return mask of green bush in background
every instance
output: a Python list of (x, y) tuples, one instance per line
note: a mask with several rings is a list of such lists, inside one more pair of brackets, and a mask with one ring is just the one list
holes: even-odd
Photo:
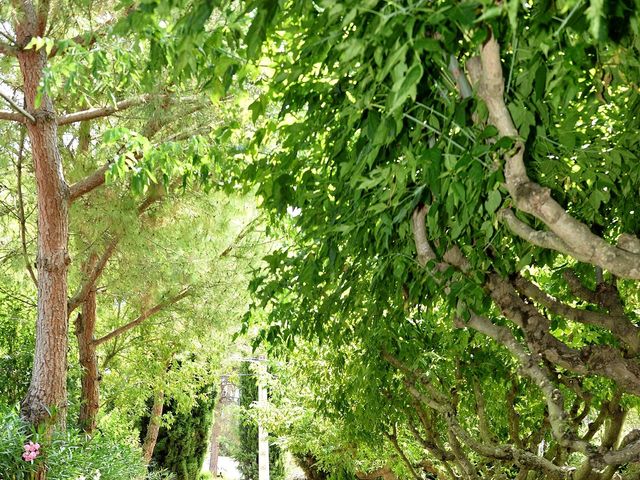
[[(152, 463), (153, 469), (160, 468), (164, 469), (174, 474), (177, 480), (199, 480), (205, 455), (207, 451), (209, 431), (212, 423), (212, 414), (216, 399), (216, 392), (214, 387), (210, 385), (203, 389), (191, 410), (185, 411), (177, 409), (174, 401), (170, 401), (165, 407), (163, 416), (173, 418), (171, 426), (161, 426), (153, 455)], [(146, 433), (146, 429), (142, 428), (141, 439)], [(143, 426), (147, 425), (149, 419), (143, 419)]]

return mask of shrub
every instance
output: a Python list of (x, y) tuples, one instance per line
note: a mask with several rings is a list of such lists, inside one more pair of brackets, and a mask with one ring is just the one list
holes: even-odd
[[(51, 440), (47, 442), (25, 422), (20, 419), (16, 410), (0, 410), (0, 470), (3, 474), (2, 480), (27, 480), (39, 465), (45, 463), (47, 471), (47, 480), (73, 480), (84, 477), (88, 480), (96, 478), (103, 480), (120, 480), (124, 479), (139, 480), (145, 478), (146, 471), (139, 449), (113, 440), (99, 433), (90, 438), (83, 433), (75, 430), (59, 431), (55, 432)], [(39, 454), (32, 463), (23, 460), (24, 447), (30, 441), (40, 444)]]
[[(189, 411), (183, 412), (178, 409), (175, 400), (170, 400), (165, 407), (164, 416), (171, 415), (173, 419), (170, 427), (163, 425), (160, 429), (153, 455), (153, 468), (163, 468), (174, 473), (178, 480), (198, 480), (207, 449), (209, 432), (212, 420), (212, 412), (215, 404), (216, 394), (215, 388), (209, 385), (202, 388), (199, 397)], [(146, 426), (149, 419), (143, 418), (144, 425), (141, 434), (142, 439), (146, 433)]]

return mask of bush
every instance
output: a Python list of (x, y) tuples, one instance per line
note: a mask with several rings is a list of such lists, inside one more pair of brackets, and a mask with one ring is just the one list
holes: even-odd
[[(216, 396), (215, 388), (209, 385), (202, 388), (200, 395), (191, 409), (185, 413), (178, 409), (175, 400), (170, 400), (167, 404), (164, 411), (165, 416), (170, 415), (174, 418), (170, 428), (163, 425), (160, 429), (153, 455), (152, 468), (163, 468), (175, 474), (176, 480), (197, 480), (201, 471), (203, 462), (206, 455), (208, 438)], [(141, 439), (146, 433), (148, 419), (144, 418), (144, 426), (141, 432)]]
[[(139, 480), (145, 478), (146, 469), (143, 463), (140, 449), (116, 442), (101, 434), (97, 434), (90, 438), (80, 431), (71, 430), (55, 432), (51, 441), (45, 442), (40, 434), (32, 430), (28, 424), (21, 420), (16, 410), (0, 410), (0, 470), (3, 474), (2, 480), (28, 480), (36, 468), (44, 462), (47, 469), (47, 480), (72, 480), (83, 476), (88, 480), (98, 479), (103, 480), (120, 480), (124, 479)], [(41, 444), (40, 454), (32, 463), (22, 459), (24, 447), (30, 441)]]
[(29, 434), (29, 427), (19, 417), (16, 411), (0, 411), (0, 471), (5, 475), (1, 478), (8, 480), (21, 480), (31, 478), (31, 473), (35, 471), (35, 465), (22, 459), (22, 455), (24, 451), (23, 446), (28, 442)]

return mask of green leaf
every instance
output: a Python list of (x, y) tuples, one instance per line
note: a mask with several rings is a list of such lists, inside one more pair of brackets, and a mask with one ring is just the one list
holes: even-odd
[(395, 94), (391, 109), (392, 112), (400, 107), (405, 102), (407, 98), (411, 97), (412, 100), (415, 100), (417, 92), (417, 85), (422, 77), (424, 71), (422, 66), (420, 63), (416, 63), (409, 70), (400, 83), (395, 83), (393, 90)]
[(489, 193), (487, 201), (485, 203), (485, 208), (487, 212), (491, 214), (495, 212), (501, 204), (502, 198), (500, 193), (498, 190), (494, 190)]
[(590, 0), (589, 5), (585, 13), (587, 18), (589, 21), (589, 31), (596, 41), (604, 38), (605, 28), (603, 21), (604, 17), (604, 0)]

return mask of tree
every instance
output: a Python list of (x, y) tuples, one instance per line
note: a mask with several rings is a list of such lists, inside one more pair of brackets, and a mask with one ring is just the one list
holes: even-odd
[[(28, 153), (33, 161), (38, 207), (38, 237), (37, 276), (27, 260), (27, 268), (38, 289), (37, 336), (31, 384), (23, 404), (23, 416), (35, 424), (51, 420), (64, 424), (67, 401), (66, 383), (68, 318), (74, 310), (84, 305), (80, 332), (90, 332), (92, 323), (95, 283), (120, 241), (118, 234), (107, 233), (103, 252), (90, 251), (86, 260), (81, 261), (85, 272), (75, 293), (68, 296), (70, 212), (90, 194), (103, 186), (108, 176), (117, 179), (130, 178), (130, 189), (140, 197), (137, 212), (142, 216), (168, 190), (195, 177), (205, 178), (218, 167), (210, 168), (207, 143), (190, 140), (192, 135), (212, 130), (209, 116), (193, 130), (168, 133), (159, 144), (150, 143), (150, 138), (177, 118), (198, 118), (197, 112), (208, 104), (204, 92), (219, 96), (229, 84), (232, 65), (227, 54), (217, 50), (214, 56), (228, 58), (210, 71), (206, 86), (194, 79), (195, 66), (174, 62), (177, 48), (204, 67), (212, 59), (196, 49), (208, 41), (220, 46), (225, 42), (225, 34), (211, 34), (202, 28), (214, 8), (208, 3), (182, 16), (160, 4), (148, 9), (125, 3), (116, 8), (108, 1), (90, 7), (80, 2), (73, 3), (77, 16), (54, 10), (48, 0), (36, 2), (27, 1), (1, 6), (1, 13), (12, 20), (0, 46), (0, 54), (7, 81), (13, 88), (13, 96), (3, 93), (8, 109), (0, 111), (0, 119), (26, 128), (29, 138)], [(123, 122), (114, 130), (105, 122), (116, 114), (135, 109), (148, 115), (147, 123)], [(83, 348), (83, 359), (91, 359), (92, 352)], [(185, 138), (193, 148), (177, 147)], [(88, 20), (98, 13), (105, 13), (98, 21)], [(153, 37), (150, 53), (146, 33)]]
[[(169, 402), (165, 409), (165, 415), (169, 415), (172, 420), (170, 424), (161, 427), (159, 432), (156, 446), (153, 452), (153, 462), (156, 467), (166, 469), (175, 474), (178, 480), (197, 480), (201, 472), (204, 459), (207, 449), (207, 440), (212, 421), (212, 413), (216, 400), (215, 388), (210, 385), (202, 388), (192, 408), (186, 411), (176, 410), (175, 402)], [(144, 428), (141, 434), (147, 433)]]
[(637, 75), (637, 3), (627, 1), (614, 4), (567, 2), (502, 3), (444, 2), (392, 4), (375, 0), (328, 2), (318, 6), (300, 2), (248, 2), (257, 11), (247, 37), (248, 51), (279, 72), (254, 104), (255, 112), (279, 110), (277, 117), (262, 117), (256, 137), (261, 152), (247, 171), (273, 220), (293, 224), (291, 242), (267, 258), (268, 266), (254, 284), (261, 306), (268, 305), (272, 325), (263, 338), (292, 348), (297, 336), (328, 341), (340, 352), (331, 363), (350, 379), (328, 395), (344, 418), (386, 438), (415, 479), (421, 460), (438, 463), (441, 476), (472, 478), (500, 475), (545, 478), (583, 478), (611, 478), (615, 474), (635, 476), (637, 431), (624, 428), (625, 413), (636, 407), (640, 383), (637, 344), (638, 219), (632, 193), (638, 189), (636, 162), (638, 93), (631, 79)]

